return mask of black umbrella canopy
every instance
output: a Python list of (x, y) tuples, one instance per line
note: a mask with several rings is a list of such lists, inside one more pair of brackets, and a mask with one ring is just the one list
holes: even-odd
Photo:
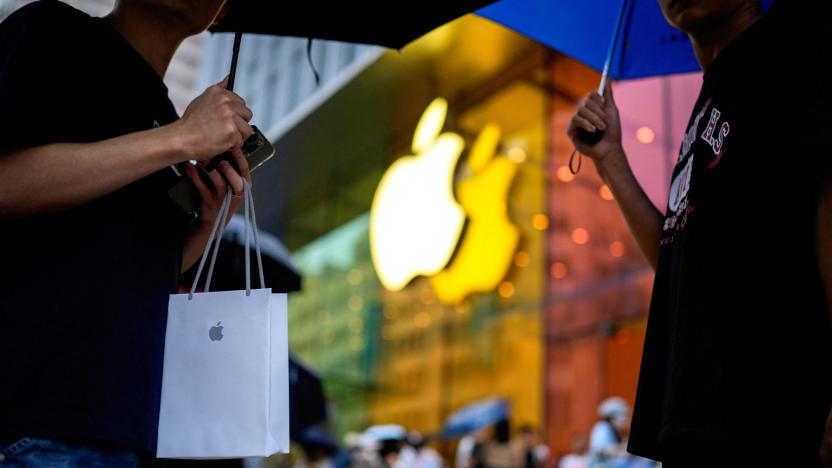
[(230, 0), (230, 11), (218, 24), (210, 29), (215, 32), (236, 32), (290, 36), (377, 45), (398, 49), (426, 33), (465, 14), (476, 10), (494, 2), (496, 0), (469, 0), (373, 1), (340, 1), (324, 2), (308, 1)]

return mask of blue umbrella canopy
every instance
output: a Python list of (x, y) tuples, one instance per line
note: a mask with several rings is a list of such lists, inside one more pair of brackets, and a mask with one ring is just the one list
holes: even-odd
[(465, 435), (494, 424), (504, 419), (508, 418), (510, 411), (510, 405), (504, 398), (490, 398), (467, 405), (454, 413), (448, 418), (442, 431), (441, 436), (445, 438), (450, 438)]
[[(477, 11), (479, 15), (501, 24), (578, 60), (600, 71), (604, 65), (622, 8), (623, 0), (502, 0)], [(656, 0), (627, 0), (627, 4), (623, 10), (623, 19), (611, 62), (609, 77), (616, 79), (632, 79), (695, 71), (700, 69), (687, 36), (667, 23)], [(772, 4), (774, 0), (763, 0), (764, 9)]]

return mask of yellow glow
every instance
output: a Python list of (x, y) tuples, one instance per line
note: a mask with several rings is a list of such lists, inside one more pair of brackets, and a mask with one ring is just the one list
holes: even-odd
[(507, 158), (511, 161), (520, 164), (526, 161), (527, 157), (527, 153), (523, 148), (517, 147), (512, 147), (507, 154)]
[(359, 311), (363, 308), (364, 304), (363, 298), (358, 295), (354, 295), (349, 298), (348, 302), (348, 306), (350, 310), (355, 311)]
[(423, 114), (416, 128), (412, 145), (412, 151), (417, 154), (426, 152), (438, 138), (447, 116), (447, 101), (442, 98), (436, 98), (429, 106)]
[(556, 262), (551, 265), (550, 270), (550, 274), (553, 278), (558, 279), (562, 279), (566, 277), (568, 273), (568, 270), (565, 264), (561, 262)]
[(500, 128), (492, 124), (482, 130), (470, 152), (467, 162), (467, 166), (473, 173), (477, 173), (483, 170), (492, 159), (496, 151), (501, 135)]
[(417, 275), (431, 276), (442, 270), (451, 258), (462, 231), (465, 215), (453, 195), (453, 178), (456, 165), (465, 145), (461, 136), (449, 132), (440, 134), (447, 110), (447, 102), (438, 98), (427, 109), (419, 123), (413, 143), (416, 155), (402, 157), (392, 164), (380, 181), (371, 206), (370, 237), (373, 262), (381, 282), (388, 290), (401, 290)]
[(468, 216), (468, 223), (465, 236), (452, 263), (443, 271), (429, 278), (436, 294), (442, 304), (457, 304), (471, 293), (492, 291), (505, 276), (511, 266), (514, 252), (519, 241), (519, 231), (511, 222), (508, 216), (506, 201), (510, 187), (518, 168), (517, 164), (503, 157), (495, 157), (500, 134), (497, 126), (489, 125), (480, 133), (468, 159), (468, 177), (459, 182), (457, 190), (460, 202)]
[(567, 183), (573, 181), (575, 178), (575, 176), (567, 166), (561, 166), (556, 173), (558, 179), (563, 182)]
[(513, 283), (507, 281), (501, 283), (498, 288), (498, 292), (501, 297), (505, 298), (509, 298), (513, 296), (515, 292), (515, 288)]
[(588, 243), (589, 239), (589, 234), (587, 230), (582, 228), (576, 228), (572, 233), (572, 239), (576, 244), (583, 245)]
[(600, 187), (599, 192), (601, 198), (607, 201), (611, 201), (614, 200), (614, 196), (609, 187), (605, 184)]
[(549, 219), (546, 215), (542, 214), (537, 214), (532, 217), (532, 225), (534, 229), (541, 231), (548, 229), (549, 225)]
[(352, 332), (357, 334), (362, 333), (364, 329), (364, 325), (362, 320), (360, 319), (354, 319), (349, 323), (349, 327)]
[(426, 328), (431, 325), (432, 319), (429, 313), (425, 312), (418, 312), (414, 318), (414, 322), (417, 328)]
[(529, 254), (523, 251), (518, 251), (515, 255), (514, 261), (516, 266), (523, 268), (529, 265)]
[(428, 305), (433, 304), (436, 298), (432, 290), (428, 288), (424, 288), (420, 293), (420, 300), (423, 304)]
[(610, 252), (612, 256), (617, 257), (621, 257), (625, 254), (625, 249), (623, 243), (619, 241), (616, 241), (610, 244)]
[(352, 269), (347, 275), (347, 280), (349, 284), (353, 285), (357, 285), (361, 283), (363, 279), (363, 275), (361, 271), (357, 269)]
[(636, 137), (639, 142), (646, 144), (652, 143), (655, 139), (655, 134), (653, 130), (648, 127), (644, 126), (639, 128), (636, 132)]

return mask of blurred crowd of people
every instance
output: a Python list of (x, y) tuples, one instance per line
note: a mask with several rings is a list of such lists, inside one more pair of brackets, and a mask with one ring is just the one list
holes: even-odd
[(631, 411), (627, 401), (619, 397), (610, 397), (599, 404), (597, 421), (589, 432), (589, 437), (577, 432), (572, 439), (572, 452), (559, 457), (553, 456), (549, 448), (541, 442), (537, 429), (526, 424), (513, 434), (508, 420), (502, 419), (495, 424), (463, 436), (456, 444), (454, 460), (445, 459), (430, 443), (440, 447), (450, 455), (453, 445), (450, 440), (431, 439), (398, 425), (375, 425), (360, 433), (350, 433), (345, 436), (342, 450), (334, 442), (318, 441), (312, 436), (302, 446), (304, 455), (296, 459), (295, 468), (552, 468), (652, 468), (658, 466), (655, 462), (626, 453)]

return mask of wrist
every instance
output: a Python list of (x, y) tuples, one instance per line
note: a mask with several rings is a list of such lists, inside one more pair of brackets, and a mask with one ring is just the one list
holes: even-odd
[(622, 148), (615, 148), (606, 153), (602, 158), (598, 158), (595, 160), (595, 164), (600, 176), (607, 182), (610, 176), (610, 175), (619, 172), (626, 167), (627, 163), (626, 156)]
[(170, 164), (176, 164), (185, 161), (198, 159), (192, 150), (195, 146), (193, 136), (182, 127), (181, 120), (161, 128), (167, 132), (167, 136), (164, 140), (169, 151), (168, 159)]

